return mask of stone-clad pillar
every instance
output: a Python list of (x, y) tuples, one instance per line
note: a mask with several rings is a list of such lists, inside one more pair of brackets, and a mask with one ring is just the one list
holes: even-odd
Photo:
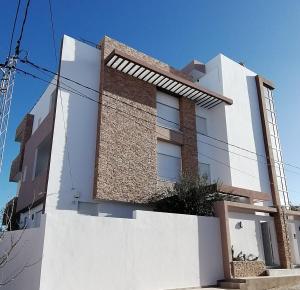
[(180, 121), (181, 129), (183, 134), (182, 157), (182, 173), (185, 174), (197, 176), (198, 174), (198, 163), (197, 140), (196, 123), (195, 104), (193, 101), (188, 99), (184, 97), (180, 97)]

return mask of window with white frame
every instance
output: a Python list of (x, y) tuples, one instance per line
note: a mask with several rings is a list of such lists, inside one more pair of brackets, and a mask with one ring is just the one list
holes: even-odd
[(180, 123), (179, 104), (179, 100), (178, 98), (159, 91), (157, 93), (157, 124), (160, 126), (165, 127), (170, 129), (179, 130), (180, 128)]
[(157, 146), (157, 173), (160, 180), (176, 182), (180, 179), (181, 171), (181, 146), (180, 146), (166, 142), (160, 141), (158, 141)]
[(198, 133), (202, 134), (207, 135), (207, 119), (203, 117), (200, 116), (196, 116), (196, 127), (197, 133)]
[(210, 165), (205, 163), (200, 163), (199, 161), (198, 168), (198, 169), (200, 177), (204, 178), (209, 183), (211, 183), (211, 176)]

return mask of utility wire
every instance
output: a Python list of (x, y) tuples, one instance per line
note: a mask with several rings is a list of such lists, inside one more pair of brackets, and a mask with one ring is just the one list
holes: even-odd
[(24, 18), (22, 23), (20, 35), (18, 40), (17, 43), (15, 51), (15, 54), (18, 56), (20, 52), (20, 47), (23, 36), (24, 28), (26, 23), (28, 12), (29, 7), (30, 3), (30, 0), (27, 0), (27, 4), (26, 6)]
[(17, 20), (20, 6), (21, 0), (18, 0), (17, 9), (15, 15), (13, 26), (12, 32), (11, 35), (9, 50), (8, 57), (12, 54), (11, 53), (12, 46), (15, 30)]
[[(205, 134), (200, 134), (210, 139), (212, 139), (219, 142), (236, 148), (258, 156), (267, 159), (271, 159), (264, 154), (258, 153), (246, 148), (233, 144), (221, 139)], [(144, 109), (136, 107), (126, 102), (109, 95), (106, 96), (117, 101), (133, 107), (136, 109), (159, 118), (163, 120), (173, 124), (178, 125), (177, 123), (166, 119), (150, 112), (144, 110)], [(48, 69), (35, 64), (29, 60), (25, 59), (26, 60), (19, 60), (23, 63), (28, 64), (41, 71), (47, 72), (52, 74), (58, 76), (58, 74)], [(83, 84), (72, 79), (61, 75), (59, 77), (85, 88), (97, 93), (101, 94), (101, 92)], [(290, 163), (282, 162), (277, 162), (283, 164), (287, 166), (289, 166), (297, 169), (300, 170), (300, 166), (295, 165)], [(192, 129), (188, 127), (183, 127), (188, 130), (192, 130)], [(90, 99), (94, 102), (96, 100)]]
[[(123, 116), (127, 118), (130, 117), (131, 120), (136, 119), (143, 121), (143, 123), (147, 123), (151, 125), (155, 125), (156, 127), (156, 123), (151, 123), (150, 121), (140, 118), (129, 113), (112, 106), (105, 104), (102, 103), (103, 106), (107, 107), (119, 112)], [(224, 165), (232, 169), (240, 172), (253, 178), (258, 178), (256, 179), (260, 180), (258, 176), (252, 174), (244, 171), (240, 169), (233, 167), (230, 165), (222, 161), (218, 160), (203, 153), (199, 153), (199, 155), (201, 155), (207, 158)], [(56, 86), (56, 84), (49, 81), (41, 78), (33, 74), (20, 69), (16, 69), (21, 72), (25, 75), (28, 75), (36, 79), (38, 79), (49, 84)], [(100, 104), (100, 102), (89, 97), (87, 97), (83, 94), (67, 88), (60, 86), (57, 87), (63, 89), (68, 92), (73, 93), (77, 95), (88, 99)], [(144, 127), (149, 130), (153, 130), (153, 127), (149, 127), (134, 120), (137, 124)], [(161, 133), (157, 132), (162, 137), (166, 138), (167, 136)], [(297, 193), (297, 191), (292, 189), (289, 190), (295, 193)], [(241, 155), (237, 153), (235, 154), (238, 155), (242, 157), (246, 157), (243, 155)], [(275, 184), (273, 183), (268, 180), (269, 184)], [(225, 149), (224, 149), (225, 151), (229, 152), (231, 152)], [(256, 161), (260, 161), (258, 160), (252, 159), (252, 160)], [(220, 149), (220, 146), (216, 148)], [(215, 146), (211, 144), (211, 145), (215, 147)]]
[(52, 37), (54, 52), (55, 58), (57, 63), (58, 63), (58, 59), (56, 46), (55, 35), (54, 23), (53, 18), (53, 14), (52, 9), (51, 0), (48, 0), (50, 16), (51, 26), (52, 33)]

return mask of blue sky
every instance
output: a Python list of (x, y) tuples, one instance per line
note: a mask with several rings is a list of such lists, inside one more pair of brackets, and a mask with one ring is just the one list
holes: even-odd
[[(52, 0), (56, 41), (58, 47), (64, 33), (77, 38), (83, 38), (97, 43), (104, 35), (108, 35), (172, 65), (180, 68), (193, 58), (206, 62), (217, 54), (222, 53), (235, 60), (244, 62), (247, 67), (272, 80), (276, 85), (276, 104), (281, 140), (285, 162), (300, 165), (300, 130), (299, 121), (300, 91), (297, 87), (300, 83), (300, 36), (299, 32), (300, 22), (300, 1), (296, 0), (281, 1), (277, 0), (253, 0), (249, 1), (231, 0), (226, 1), (216, 0), (169, 0), (143, 1), (133, 0), (123, 1), (112, 0), (108, 1)], [(16, 185), (7, 181), (11, 162), (19, 152), (19, 145), (14, 142), (15, 129), (24, 115), (35, 103), (47, 85), (22, 75), (17, 75), (8, 133), (4, 164), (0, 179), (0, 206), (16, 193)], [(28, 21), (23, 39), (22, 48), (28, 52), (31, 60), (45, 67), (57, 69), (54, 56), (48, 4), (48, 0), (31, 0), (31, 4)], [(17, 0), (7, 0), (2, 3), (0, 23), (0, 62), (3, 62), (7, 55), (12, 26)], [(300, 203), (300, 189), (298, 185), (300, 170), (288, 168), (297, 173), (287, 172), (291, 200), (295, 203)], [(22, 0), (23, 8), (26, 0)], [(23, 65), (23, 69), (29, 69)]]

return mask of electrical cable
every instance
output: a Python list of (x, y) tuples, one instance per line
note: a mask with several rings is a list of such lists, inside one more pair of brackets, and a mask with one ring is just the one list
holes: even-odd
[[(247, 152), (264, 158), (268, 160), (268, 159), (271, 159), (264, 154), (258, 153), (246, 148), (233, 144), (221, 139), (205, 134), (200, 134), (208, 138), (230, 146)], [(163, 118), (164, 117), (159, 117), (152, 113), (144, 110), (142, 108), (138, 108), (123, 101), (113, 97), (114, 96), (108, 96), (107, 94), (107, 96), (127, 105), (131, 106), (146, 113), (157, 117), (163, 120), (173, 124), (178, 125), (177, 123)], [(44, 71), (53, 74), (57, 76), (58, 74), (48, 69), (35, 64), (32, 62), (26, 59), (27, 60), (21, 60), (22, 63), (28, 64), (42, 71)], [(59, 75), (61, 79), (62, 78), (66, 80), (74, 83), (85, 88), (97, 93), (101, 94), (101, 92), (90, 87), (80, 83), (67, 77)], [(277, 162), (294, 168), (300, 170), (300, 166), (285, 162)], [(192, 129), (188, 127), (184, 127), (185, 129), (192, 130)], [(91, 100), (94, 101), (96, 100)]]
[(9, 50), (8, 56), (9, 58), (11, 54), (12, 44), (14, 36), (16, 24), (18, 16), (21, 0), (18, 0), (17, 9), (15, 15), (13, 26), (12, 32), (11, 35)]
[(24, 29), (26, 22), (28, 14), (29, 4), (30, 6), (30, 0), (27, 0), (27, 4), (26, 6), (24, 18), (22, 23), (20, 35), (18, 40), (17, 43), (15, 50), (16, 57), (17, 56), (19, 56), (20, 52), (20, 47), (23, 36)]
[(52, 33), (52, 38), (54, 50), (54, 53), (57, 64), (58, 63), (58, 59), (56, 46), (55, 35), (54, 23), (53, 18), (53, 14), (52, 9), (51, 0), (48, 0), (50, 16), (51, 25)]

